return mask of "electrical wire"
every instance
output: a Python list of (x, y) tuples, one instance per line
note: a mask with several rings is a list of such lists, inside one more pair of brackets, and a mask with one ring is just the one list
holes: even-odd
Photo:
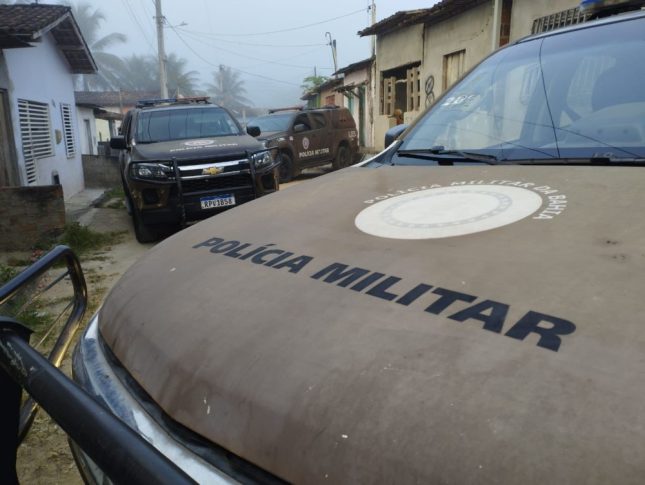
[[(269, 60), (243, 54), (213, 45), (202, 40), (194, 37), (187, 33), (183, 32), (186, 35), (192, 40), (203, 44), (210, 48), (231, 54), (240, 57), (259, 61), (266, 64), (273, 64), (287, 67), (302, 68), (310, 69), (310, 65), (305, 66), (301, 65), (288, 64), (281, 61), (289, 60), (317, 51), (326, 46), (326, 44), (299, 54), (282, 59), (274, 60)], [(334, 69), (332, 68), (321, 68), (324, 69)]]
[(210, 34), (197, 32), (189, 29), (181, 28), (178, 30), (187, 35), (191, 35), (194, 37), (202, 37), (212, 39), (223, 43), (247, 46), (258, 47), (285, 48), (298, 48), (305, 47), (326, 46), (329, 44), (323, 43), (301, 44), (272, 44), (252, 43), (227, 40), (222, 38), (217, 34)]
[(149, 47), (151, 52), (157, 52), (153, 45), (146, 32), (139, 20), (136, 14), (129, 4), (128, 4), (127, 0), (122, 0), (123, 5), (124, 5), (137, 25), (140, 31), (143, 35)]
[[(340, 19), (348, 17), (364, 11), (366, 10), (362, 7), (361, 9), (342, 15), (331, 18), (317, 22), (300, 26), (278, 30), (272, 31), (241, 34), (226, 34), (224, 33), (215, 35), (230, 37), (244, 37), (275, 34), (286, 32), (290, 32), (303, 29), (310, 27), (319, 25), (331, 22)], [(194, 31), (197, 33), (203, 35), (211, 35), (207, 33)]]
[[(194, 49), (190, 45), (172, 25), (170, 27), (184, 45), (197, 57), (208, 65), (214, 67), (219, 68), (220, 66), (211, 62), (205, 58)], [(256, 77), (278, 83), (294, 86), (300, 87), (299, 85), (291, 82), (280, 80), (257, 74), (252, 73), (235, 68), (231, 67), (229, 68), (233, 70), (249, 76)]]

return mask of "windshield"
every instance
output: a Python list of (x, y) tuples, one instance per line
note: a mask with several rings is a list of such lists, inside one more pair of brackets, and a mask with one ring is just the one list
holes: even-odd
[(277, 115), (271, 115), (259, 117), (254, 119), (249, 122), (249, 126), (255, 126), (259, 127), (262, 133), (271, 132), (286, 131), (290, 128), (290, 124), (294, 117), (293, 114), (279, 114)]
[(156, 111), (141, 111), (138, 116), (135, 137), (136, 143), (149, 143), (185, 139), (239, 135), (240, 130), (237, 124), (225, 110), (219, 108), (212, 107), (208, 108), (172, 109)]
[(434, 148), (475, 152), (492, 155), (501, 160), (597, 157), (630, 158), (645, 155), (645, 47), (645, 32), (640, 21), (624, 21), (589, 29), (579, 30), (521, 43), (503, 50), (484, 61), (442, 98), (438, 103), (412, 130), (401, 145), (401, 150), (418, 150)]

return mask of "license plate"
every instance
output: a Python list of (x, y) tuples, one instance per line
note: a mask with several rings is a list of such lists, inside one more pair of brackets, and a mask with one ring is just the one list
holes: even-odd
[(220, 208), (221, 207), (232, 206), (236, 204), (235, 197), (233, 194), (226, 194), (222, 195), (205, 197), (200, 198), (201, 208), (202, 209)]

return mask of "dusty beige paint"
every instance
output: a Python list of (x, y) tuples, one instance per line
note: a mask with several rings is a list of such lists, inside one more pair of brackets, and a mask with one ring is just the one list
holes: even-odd
[(537, 18), (555, 13), (578, 6), (580, 2), (576, 0), (525, 0), (519, 1), (515, 0), (513, 4), (511, 16), (511, 26), (510, 41), (512, 42), (525, 36), (530, 35), (533, 21)]
[(465, 49), (465, 67), (467, 71), (490, 53), (492, 21), (492, 2), (475, 7), (452, 19), (433, 25), (426, 29), (425, 42), (425, 55), (421, 74), (424, 82), (430, 74), (434, 75), (435, 81), (435, 97), (440, 96), (443, 91), (443, 64), (444, 56)]

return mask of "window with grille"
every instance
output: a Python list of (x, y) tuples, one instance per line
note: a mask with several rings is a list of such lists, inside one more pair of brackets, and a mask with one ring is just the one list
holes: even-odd
[(566, 10), (535, 19), (532, 26), (531, 33), (534, 34), (551, 31), (559, 28), (584, 22), (589, 20), (589, 15), (582, 13), (578, 7)]
[(76, 150), (75, 143), (73, 126), (72, 121), (72, 113), (70, 105), (61, 103), (61, 111), (63, 127), (64, 138), (67, 158), (73, 158), (76, 154)]
[(22, 150), (25, 162), (27, 178), (27, 183), (32, 184), (36, 182), (37, 176), (36, 166), (35, 162), (39, 159), (54, 156), (54, 152), (49, 113), (49, 108), (47, 104), (22, 99), (18, 99), (20, 127), (22, 142)]
[(417, 110), (420, 108), (420, 61), (412, 64), (386, 71), (381, 72), (380, 114), (390, 116), (394, 115), (395, 110), (399, 110), (402, 112)]

